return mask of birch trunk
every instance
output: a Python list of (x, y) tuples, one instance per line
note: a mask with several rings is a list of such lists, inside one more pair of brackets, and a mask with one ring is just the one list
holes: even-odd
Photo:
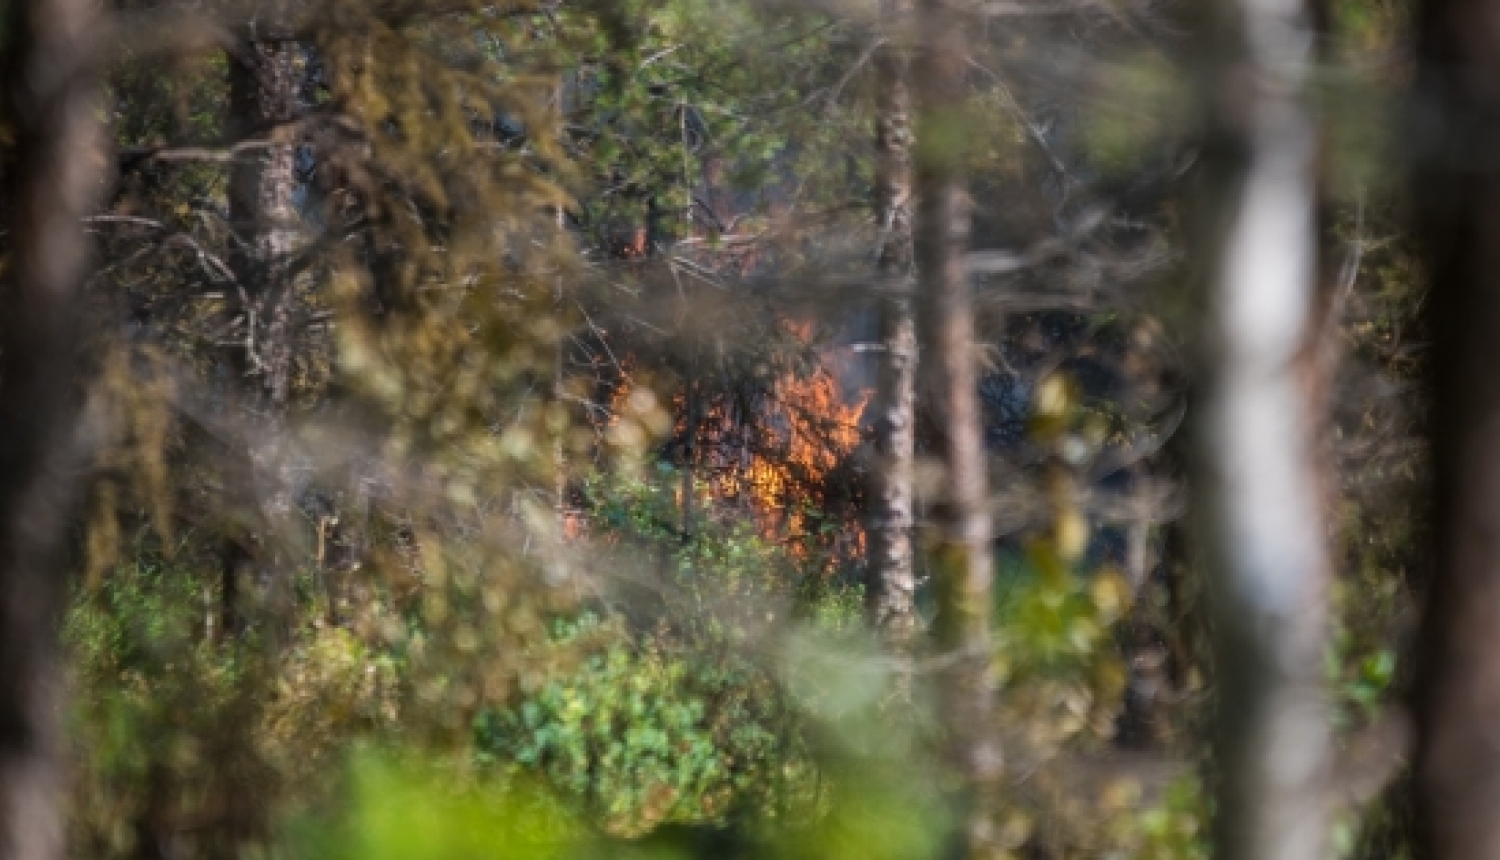
[(95, 45), (97, 4), (89, 0), (14, 0), (1, 13), (7, 42), (0, 91), (12, 144), (0, 169), (5, 216), (4, 312), (0, 314), (0, 855), (10, 860), (60, 860), (65, 855), (63, 801), (61, 669), (56, 630), (67, 590), (59, 555), (77, 488), (77, 467), (72, 461), (78, 398), (75, 362), (77, 312), (90, 253), (80, 220), (95, 211), (110, 160), (101, 131)]
[(1214, 9), (1207, 96), (1212, 120), (1209, 153), (1215, 181), (1221, 183), (1204, 339), (1210, 379), (1202, 417), (1202, 470), (1198, 482), (1216, 615), (1218, 786), (1217, 856), (1229, 860), (1316, 860), (1327, 855), (1328, 818), (1327, 786), (1332, 748), (1323, 678), (1328, 635), (1327, 594), (1330, 574), (1318, 447), (1323, 403), (1313, 403), (1306, 362), (1316, 328), (1318, 257), (1316, 156), (1317, 130), (1305, 93), (1316, 46), (1310, 13), (1300, 0), (1223, 0)]
[(932, 572), (939, 595), (934, 644), (950, 661), (941, 681), (940, 703), (950, 737), (952, 762), (964, 781), (962, 855), (981, 856), (993, 845), (992, 808), (1002, 763), (992, 724), (994, 691), (990, 665), (993, 572), (986, 458), (976, 363), (975, 323), (971, 287), (965, 261), (971, 230), (971, 205), (961, 167), (967, 50), (962, 12), (968, 5), (956, 0), (924, 0), (919, 4), (921, 49), (912, 81), (917, 85), (921, 122), (917, 132), (916, 183), (919, 205), (915, 234), (916, 264), (922, 286), (919, 317), (923, 348), (922, 370), (936, 432), (934, 442), (944, 475), (931, 512)]
[(911, 0), (886, 0), (883, 11), (888, 22), (887, 42), (874, 57), (877, 76), (875, 210), (881, 235), (877, 272), (883, 283), (901, 282), (902, 294), (880, 298), (881, 345), (876, 388), (872, 399), (874, 459), (867, 519), (867, 600), (872, 624), (897, 654), (908, 652), (917, 627), (913, 555), (914, 385), (917, 357), (916, 336), (910, 296), (905, 293), (913, 268), (911, 196), (911, 109), (907, 78), (907, 50), (902, 33), (910, 26)]
[(1500, 4), (1491, 0), (1428, 0), (1419, 13), (1418, 159), (1414, 182), (1418, 227), (1432, 289), (1426, 306), (1432, 380), (1432, 455), (1431, 570), (1416, 678), (1415, 713), (1419, 734), (1415, 773), (1420, 797), (1417, 812), (1420, 856), (1453, 860), (1500, 857), (1500, 663), (1500, 450), (1500, 164), (1494, 160), (1500, 140), (1500, 39), (1495, 38)]

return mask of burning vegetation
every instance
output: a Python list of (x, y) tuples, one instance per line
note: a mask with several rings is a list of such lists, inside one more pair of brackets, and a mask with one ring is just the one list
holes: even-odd
[[(685, 412), (678, 433), (697, 437), (684, 448), (700, 455), (686, 466), (702, 476), (699, 487), (711, 499), (750, 510), (762, 536), (782, 542), (801, 558), (817, 548), (835, 554), (864, 545), (857, 519), (830, 527), (820, 513), (849, 491), (850, 461), (864, 438), (860, 419), (871, 392), (860, 389), (851, 397), (822, 355), (813, 359), (782, 371), (749, 404), (721, 391), (692, 428)], [(804, 344), (811, 344), (813, 325), (790, 321), (785, 327)]]
[[(857, 559), (864, 545), (863, 528), (851, 513), (859, 495), (857, 457), (868, 433), (862, 419), (871, 391), (846, 380), (834, 348), (817, 346), (815, 326), (811, 322), (783, 319), (774, 325), (779, 336), (794, 345), (795, 356), (760, 365), (760, 372), (747, 377), (724, 374), (685, 374), (678, 391), (671, 397), (672, 431), (662, 454), (683, 473), (674, 497), (681, 509), (728, 517), (749, 516), (759, 537), (783, 546), (798, 559), (822, 558), (828, 567)], [(614, 376), (600, 424), (606, 428), (617, 423), (638, 387), (628, 369)]]

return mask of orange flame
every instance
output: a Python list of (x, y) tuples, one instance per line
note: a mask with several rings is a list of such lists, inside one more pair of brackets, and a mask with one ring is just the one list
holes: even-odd
[[(784, 544), (796, 558), (808, 559), (815, 545), (824, 542), (819, 554), (830, 547), (815, 533), (814, 510), (826, 480), (862, 443), (860, 418), (872, 392), (863, 389), (850, 400), (833, 370), (822, 361), (807, 371), (788, 370), (773, 382), (768, 403), (759, 404), (755, 415), (738, 415), (739, 406), (720, 395), (703, 404), (696, 428), (688, 428), (685, 392), (674, 397), (678, 437), (693, 431), (697, 499), (711, 509), (724, 502), (750, 514), (761, 537)], [(599, 426), (606, 427), (619, 420), (633, 389), (628, 372), (609, 393), (606, 416)], [(843, 553), (863, 554), (864, 532), (856, 520), (849, 529), (834, 536)], [(803, 342), (811, 342), (814, 332), (811, 323), (786, 321), (787, 328)], [(683, 503), (681, 486), (673, 490), (678, 505)]]
[[(863, 390), (851, 401), (846, 398), (834, 373), (821, 362), (808, 375), (789, 371), (773, 383), (771, 403), (761, 413), (749, 418), (750, 430), (756, 443), (737, 455), (727, 443), (736, 425), (722, 403), (712, 405), (700, 430), (699, 444), (708, 450), (704, 481), (710, 498), (748, 502), (762, 537), (784, 541), (795, 556), (806, 557), (812, 533), (811, 495), (863, 440), (859, 420), (871, 393)], [(812, 324), (788, 321), (787, 326), (803, 341), (811, 341)], [(863, 533), (855, 534), (856, 548), (863, 546)]]

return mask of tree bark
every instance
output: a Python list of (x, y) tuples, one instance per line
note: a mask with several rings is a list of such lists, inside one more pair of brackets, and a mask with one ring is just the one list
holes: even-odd
[(1417, 111), (1413, 119), (1418, 155), (1413, 176), (1418, 232), (1431, 285), (1426, 318), (1430, 343), (1432, 479), (1430, 571), (1414, 691), (1414, 708), (1419, 732), (1416, 762), (1418, 856), (1438, 858), (1488, 858), (1500, 855), (1500, 622), (1500, 402), (1500, 166), (1494, 159), (1500, 139), (1500, 4), (1491, 0), (1428, 0), (1419, 11)]
[[(295, 144), (289, 124), (297, 115), (296, 43), (279, 39), (246, 43), (229, 64), (229, 125), (232, 138), (247, 138), (255, 129), (271, 128), (271, 145), (230, 166), (228, 186), (229, 220), (236, 244), (229, 261), (239, 286), (245, 329), (244, 343), (230, 355), (229, 365), (237, 378), (230, 399), (249, 412), (246, 436), (249, 476), (261, 527), (249, 542), (257, 547), (256, 573), (272, 607), (286, 599), (276, 569), (287, 561), (281, 545), (290, 543), (296, 526), (291, 477), (284, 444), (284, 420), (290, 392), (293, 355), (293, 282), (287, 270), (297, 230)], [(229, 552), (223, 561), (224, 628), (227, 633), (241, 625), (237, 578), (247, 566), (238, 552)], [(246, 398), (236, 396), (244, 380), (252, 382)]]
[(919, 4), (921, 51), (913, 79), (919, 88), (920, 123), (917, 134), (916, 183), (919, 202), (914, 251), (922, 287), (919, 316), (923, 346), (922, 370), (936, 430), (934, 444), (944, 475), (931, 514), (932, 575), (939, 595), (934, 644), (951, 661), (941, 680), (940, 702), (950, 738), (952, 762), (966, 785), (962, 801), (962, 856), (982, 856), (993, 847), (992, 814), (1002, 763), (992, 724), (994, 687), (990, 666), (993, 571), (986, 457), (976, 363), (975, 319), (966, 261), (971, 229), (971, 205), (961, 168), (967, 50), (961, 0), (924, 0)]
[(78, 310), (90, 253), (80, 220), (96, 210), (110, 161), (101, 132), (95, 45), (97, 4), (89, 0), (14, 0), (3, 11), (6, 48), (0, 87), (13, 143), (0, 169), (5, 215), (4, 311), (0, 315), (0, 855), (12, 860), (60, 860), (64, 855), (61, 748), (61, 668), (56, 635), (67, 579), (59, 563), (63, 539), (78, 488), (72, 447), (79, 399), (75, 374)]
[[(872, 625), (896, 654), (908, 653), (917, 628), (912, 532), (915, 440), (914, 387), (917, 356), (915, 325), (909, 295), (880, 298), (880, 350), (876, 386), (872, 399), (874, 459), (866, 520), (867, 560), (867, 604)], [(907, 78), (907, 48), (902, 33), (910, 26), (911, 0), (884, 0), (883, 9), (888, 24), (887, 43), (876, 53), (877, 96), (875, 128), (876, 156), (874, 206), (881, 237), (877, 269), (882, 282), (911, 278), (913, 267), (911, 195), (911, 109)]]
[(1216, 189), (1204, 356), (1209, 378), (1201, 419), (1201, 470), (1197, 482), (1215, 622), (1218, 807), (1216, 856), (1230, 860), (1315, 860), (1327, 854), (1331, 733), (1324, 684), (1324, 657), (1328, 646), (1327, 593), (1331, 576), (1319, 451), (1322, 403), (1313, 403), (1309, 361), (1315, 353), (1318, 259), (1317, 123), (1308, 106), (1308, 87), (1316, 43), (1310, 10), (1299, 0), (1223, 0), (1211, 10), (1205, 97), (1209, 113), (1208, 168)]
[(296, 204), (295, 145), (287, 125), (296, 117), (298, 90), (293, 42), (255, 42), (244, 46), (241, 57), (231, 57), (229, 80), (232, 138), (247, 138), (255, 128), (272, 128), (270, 144), (260, 157), (235, 161), (230, 171), (228, 199), (231, 225), (239, 245), (230, 260), (248, 301), (249, 331), (243, 353), (242, 371), (260, 380), (260, 400), (270, 408), (284, 407), (288, 397), (291, 361), (290, 327), (291, 285), (284, 269), (292, 250), (297, 220)]

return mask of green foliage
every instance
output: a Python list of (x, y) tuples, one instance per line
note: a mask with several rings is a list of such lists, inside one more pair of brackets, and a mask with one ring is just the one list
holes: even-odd
[(1060, 560), (1049, 543), (1037, 540), (1030, 545), (1024, 557), (1005, 567), (997, 594), (996, 628), (1001, 640), (996, 649), (1003, 653), (1002, 677), (1020, 679), (1077, 672), (1095, 659), (1109, 635), (1109, 628), (1127, 607), (1129, 599), (1128, 586), (1111, 570), (1098, 571), (1091, 576), (1081, 576)]
[(995, 671), (1007, 691), (1002, 700), (1018, 724), (1033, 726), (1029, 741), (1050, 750), (1085, 731), (1100, 739), (1111, 736), (1126, 678), (1113, 643), (1112, 625), (1129, 606), (1129, 590), (1118, 573), (1106, 568), (1083, 576), (1061, 561), (1049, 542), (1038, 540), (1030, 545), (1025, 556), (1002, 568), (997, 594)]
[(1387, 705), (1395, 692), (1396, 656), (1394, 649), (1386, 641), (1362, 642), (1347, 627), (1336, 634), (1329, 650), (1327, 672), (1339, 711), (1339, 721), (1346, 725), (1363, 723), (1378, 716), (1381, 708)]
[(798, 575), (794, 563), (781, 548), (764, 540), (742, 519), (716, 515), (711, 505), (702, 510), (691, 535), (683, 536), (675, 492), (681, 485), (680, 475), (664, 465), (641, 475), (598, 476), (586, 484), (593, 534), (602, 551), (649, 577), (653, 559), (664, 559), (655, 588), (621, 591), (626, 615), (587, 614), (555, 624), (550, 646), (569, 653), (578, 665), (553, 676), (510, 708), (482, 715), (477, 725), (477, 750), (482, 762), (518, 765), (544, 777), (556, 790), (581, 802), (612, 833), (636, 836), (664, 823), (720, 822), (731, 813), (772, 810), (811, 776), (798, 722), (764, 660), (757, 660), (758, 638), (784, 609)]
[(479, 782), (457, 779), (452, 771), (366, 752), (352, 759), (341, 815), (334, 821), (299, 820), (290, 829), (291, 856), (308, 860), (543, 860), (563, 860), (590, 855), (580, 850), (586, 844), (587, 832), (581, 822), (543, 792), (511, 783)]
[(863, 632), (867, 614), (864, 584), (844, 582), (834, 577), (808, 577), (799, 600), (803, 608), (802, 612), (811, 627), (837, 635), (849, 636)]
[[(80, 590), (67, 615), (63, 634), (73, 666), (74, 704), (70, 724), (77, 765), (73, 820), (78, 836), (74, 846), (81, 856), (118, 856), (129, 853), (160, 823), (213, 815), (246, 784), (274, 785), (278, 778), (267, 759), (251, 744), (236, 742), (238, 731), (255, 726), (266, 689), (266, 656), (252, 637), (227, 647), (214, 643), (210, 628), (215, 608), (213, 584), (189, 567), (148, 551), (114, 569), (97, 587)], [(258, 792), (245, 797), (246, 806), (236, 812), (249, 820), (265, 813), (253, 804)]]
[(741, 640), (752, 632), (762, 611), (774, 612), (790, 598), (804, 573), (784, 547), (758, 535), (754, 522), (710, 501), (699, 501), (689, 533), (684, 533), (679, 497), (683, 487), (680, 471), (660, 463), (645, 474), (626, 473), (602, 476), (588, 482), (585, 490), (595, 513), (597, 537), (605, 545), (618, 547), (624, 557), (663, 559), (656, 598), (664, 615), (706, 641)]
[[(866, 116), (842, 103), (852, 94), (833, 87), (808, 99), (808, 81), (835, 82), (856, 56), (856, 46), (842, 25), (815, 10), (719, 0), (630, 1), (621, 3), (564, 5), (557, 32), (578, 62), (571, 85), (579, 94), (577, 109), (569, 115), (569, 143), (577, 159), (589, 169), (589, 181), (576, 192), (584, 227), (595, 234), (646, 223), (649, 210), (666, 236), (685, 237), (689, 209), (701, 177), (724, 192), (753, 196), (751, 221), (764, 225), (778, 202), (808, 203), (822, 207), (846, 197), (848, 142), (867, 138)], [(733, 224), (718, 225), (700, 209), (694, 213), (712, 235)], [(774, 51), (778, 61), (765, 64), (766, 51)]]
[(1175, 860), (1206, 860), (1211, 854), (1205, 822), (1210, 821), (1209, 796), (1198, 778), (1182, 778), (1173, 782), (1167, 789), (1161, 803), (1154, 808), (1143, 811), (1135, 821), (1135, 831), (1138, 841), (1132, 856), (1148, 858), (1171, 858)]
[(548, 858), (628, 858), (634, 860), (699, 857), (752, 856), (790, 860), (915, 860), (936, 857), (945, 814), (919, 788), (924, 781), (870, 759), (831, 775), (814, 807), (823, 814), (738, 819), (732, 829), (700, 827), (665, 828), (647, 840), (621, 840), (600, 833), (562, 797), (526, 778), (472, 775), (433, 760), (364, 751), (350, 759), (336, 816), (297, 818), (283, 833), (290, 857), (309, 860), (335, 860), (398, 857), (404, 860), (528, 860)]
[(761, 668), (728, 652), (704, 653), (659, 634), (631, 638), (619, 625), (586, 616), (558, 631), (563, 644), (586, 638), (596, 642), (575, 671), (558, 674), (511, 710), (482, 716), (477, 727), (478, 756), (484, 763), (508, 763), (538, 772), (563, 794), (577, 798), (612, 834), (637, 835), (668, 822), (718, 822), (731, 810), (765, 808), (788, 791), (784, 774), (807, 771), (792, 721), (770, 676)]

